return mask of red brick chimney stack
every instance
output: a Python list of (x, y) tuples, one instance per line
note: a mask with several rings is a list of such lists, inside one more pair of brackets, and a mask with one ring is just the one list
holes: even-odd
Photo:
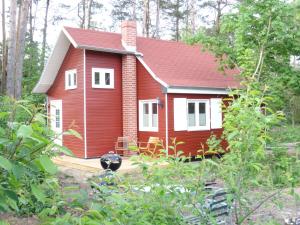
[[(136, 63), (136, 56), (132, 54), (127, 54), (122, 56), (122, 86), (123, 108), (123, 136), (127, 136), (134, 140), (137, 140), (137, 86)], [(131, 51), (136, 51), (136, 38), (137, 34), (136, 27), (136, 21), (123, 21), (121, 26), (122, 32), (122, 43), (125, 49)]]
[(136, 25), (136, 21), (123, 21), (121, 25), (122, 35), (122, 44), (126, 46), (123, 47), (136, 48), (136, 38), (137, 34)]

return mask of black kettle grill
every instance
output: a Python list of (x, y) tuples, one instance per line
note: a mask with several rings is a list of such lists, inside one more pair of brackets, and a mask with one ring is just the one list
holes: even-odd
[(106, 170), (110, 169), (112, 171), (117, 171), (120, 167), (122, 163), (122, 159), (120, 155), (116, 154), (112, 151), (107, 154), (103, 155), (100, 159), (100, 163), (103, 169)]

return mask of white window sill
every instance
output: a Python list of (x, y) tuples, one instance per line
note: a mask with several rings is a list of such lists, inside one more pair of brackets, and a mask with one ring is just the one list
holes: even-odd
[(139, 131), (148, 132), (158, 132), (158, 128), (140, 128)]
[(68, 86), (70, 87), (66, 87), (65, 90), (72, 90), (77, 88), (77, 86)]
[(188, 127), (187, 131), (207, 131), (211, 129), (208, 127)]
[(114, 87), (108, 86), (92, 86), (93, 89), (116, 89)]

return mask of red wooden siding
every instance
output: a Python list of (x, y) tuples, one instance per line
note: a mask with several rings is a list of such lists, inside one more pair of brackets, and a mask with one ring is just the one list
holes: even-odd
[[(121, 56), (116, 54), (107, 53), (91, 51), (86, 51), (86, 108), (87, 142), (87, 157), (89, 158), (101, 156), (109, 151), (114, 150), (114, 144), (116, 141), (118, 136), (122, 136), (122, 104), (121, 81), (121, 70), (122, 66), (121, 61)], [(114, 89), (92, 88), (92, 67), (97, 68), (114, 68)]]
[(162, 92), (162, 86), (156, 81), (152, 78), (152, 77), (140, 62), (138, 60), (137, 65), (137, 92), (138, 102), (139, 100), (143, 100), (156, 99), (158, 96), (163, 104), (163, 107), (159, 106), (158, 107), (158, 132), (142, 131), (138, 131), (138, 141), (147, 142), (150, 136), (156, 137), (160, 137), (163, 141), (165, 145), (166, 142), (165, 137), (165, 131), (166, 133), (165, 127), (166, 123), (165, 110), (166, 105), (165, 104), (165, 97), (163, 93)]
[[(47, 93), (49, 101), (62, 99), (62, 109), (63, 131), (68, 130), (73, 123), (75, 126), (71, 127), (81, 134), (82, 140), (79, 139), (73, 136), (63, 136), (63, 145), (67, 147), (72, 150), (75, 155), (82, 158), (84, 157), (84, 136), (83, 103), (83, 49), (76, 49), (71, 45), (60, 68), (54, 83)], [(65, 90), (65, 70), (76, 69), (77, 71), (77, 88), (70, 90)]]
[[(177, 141), (181, 141), (185, 143), (186, 144), (180, 145), (179, 145), (177, 150), (183, 150), (186, 156), (192, 155), (193, 156), (197, 155), (197, 151), (201, 149), (203, 144), (205, 146), (207, 140), (213, 132), (217, 137), (221, 136), (223, 129), (213, 129), (205, 131), (174, 131), (174, 98), (200, 99), (221, 98), (225, 97), (226, 96), (218, 95), (211, 95), (189, 94), (168, 94), (168, 109), (169, 121), (168, 125), (169, 129), (169, 138), (176, 138)], [(222, 143), (222, 146), (225, 147), (227, 143)]]

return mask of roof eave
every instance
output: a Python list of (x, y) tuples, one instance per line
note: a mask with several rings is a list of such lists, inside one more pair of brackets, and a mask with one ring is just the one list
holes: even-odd
[(164, 89), (165, 94), (166, 93), (183, 94), (210, 94), (225, 95), (229, 94), (229, 93), (232, 88), (221, 88), (203, 87), (198, 87), (180, 86), (171, 86)]
[(86, 49), (87, 50), (98, 51), (112, 53), (120, 54), (127, 55), (125, 54), (130, 54), (138, 56), (142, 56), (143, 54), (139, 52), (135, 51), (122, 50), (110, 48), (101, 48), (93, 46), (83, 45), (78, 45), (78, 48)]

